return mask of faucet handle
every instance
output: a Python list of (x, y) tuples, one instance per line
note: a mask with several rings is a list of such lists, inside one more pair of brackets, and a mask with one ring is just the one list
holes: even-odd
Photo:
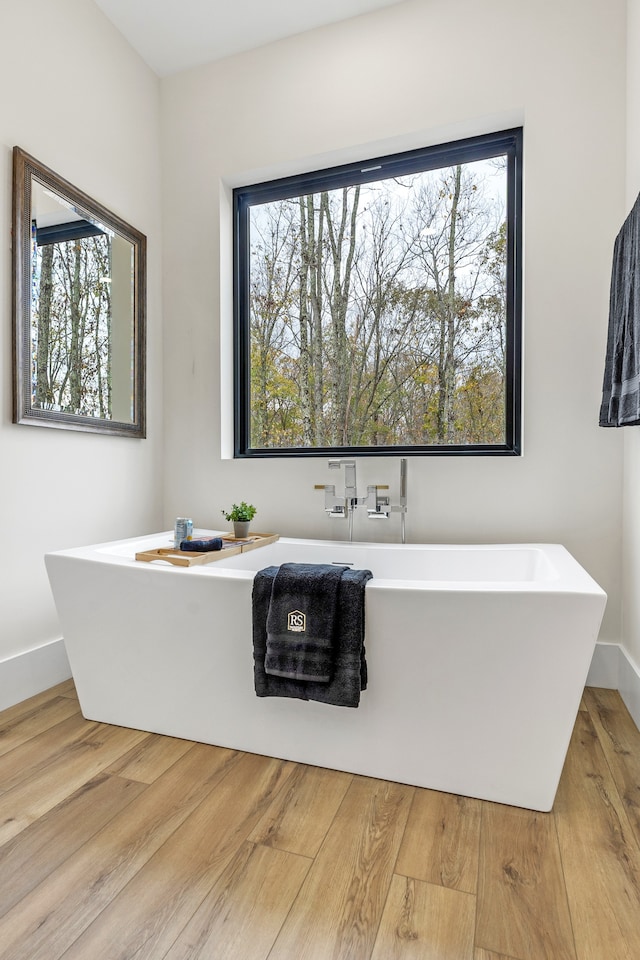
[(367, 497), (364, 499), (367, 507), (367, 516), (371, 519), (388, 519), (389, 513), (388, 514), (390, 500), (388, 495), (380, 495), (378, 491), (389, 490), (389, 485), (369, 485), (367, 488)]
[(325, 504), (324, 509), (330, 517), (337, 518), (346, 518), (346, 506), (344, 498), (335, 497), (335, 484), (317, 484), (313, 486), (315, 490), (324, 490), (325, 494)]

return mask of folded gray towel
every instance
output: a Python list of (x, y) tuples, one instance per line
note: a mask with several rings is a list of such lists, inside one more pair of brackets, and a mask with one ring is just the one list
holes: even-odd
[(221, 537), (211, 537), (194, 540), (182, 540), (180, 544), (180, 550), (184, 552), (204, 552), (217, 551), (221, 550), (223, 546), (223, 542)]
[(256, 695), (260, 697), (286, 697), (307, 700), (305, 682), (271, 676), (265, 673), (265, 663), (267, 639), (266, 624), (273, 584), (279, 567), (271, 566), (257, 572), (254, 579), (252, 595), (253, 625), (254, 679)]
[(267, 646), (265, 660), (265, 672), (270, 675), (305, 681), (328, 682), (332, 677), (334, 636), (340, 580), (346, 567), (324, 564), (307, 564), (285, 563), (280, 566), (273, 584), (267, 619)]
[(367, 669), (364, 639), (365, 626), (364, 611), (365, 587), (372, 574), (369, 570), (342, 570), (339, 586), (336, 631), (334, 637), (334, 658), (332, 679), (328, 682), (303, 681), (268, 674), (264, 671), (267, 648), (267, 618), (273, 585), (279, 568), (272, 566), (259, 571), (254, 578), (253, 593), (253, 643), (255, 692), (258, 697), (281, 697), (314, 700), (338, 706), (358, 707), (361, 693), (367, 686)]

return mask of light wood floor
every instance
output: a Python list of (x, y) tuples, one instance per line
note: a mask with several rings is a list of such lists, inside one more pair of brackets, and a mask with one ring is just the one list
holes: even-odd
[(70, 681), (0, 714), (0, 959), (5, 960), (433, 960), (637, 960), (640, 956), (640, 736), (616, 692), (586, 689), (553, 812), (544, 814), (85, 721)]

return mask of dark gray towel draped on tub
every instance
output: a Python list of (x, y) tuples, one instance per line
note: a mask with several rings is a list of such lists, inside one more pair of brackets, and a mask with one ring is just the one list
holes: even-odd
[(253, 643), (255, 692), (258, 697), (282, 697), (317, 701), (338, 706), (355, 707), (359, 705), (360, 695), (367, 685), (367, 671), (364, 641), (364, 595), (366, 584), (373, 574), (368, 570), (342, 569), (337, 594), (337, 611), (331, 677), (328, 682), (294, 679), (269, 673), (264, 669), (267, 652), (267, 622), (274, 584), (279, 568), (272, 566), (259, 571), (255, 576), (253, 588)]
[(602, 401), (600, 412), (599, 425), (615, 427), (640, 424), (640, 195), (615, 240), (610, 291), (609, 324)]

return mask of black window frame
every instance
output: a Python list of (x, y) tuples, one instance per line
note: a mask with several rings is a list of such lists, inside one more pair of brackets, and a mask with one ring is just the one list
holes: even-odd
[(63, 243), (96, 236), (105, 235), (106, 231), (85, 219), (80, 219), (36, 228), (36, 242), (38, 246), (57, 243)]
[[(234, 458), (361, 456), (521, 456), (522, 414), (521, 388), (522, 376), (522, 171), (523, 127), (505, 130), (386, 156), (356, 162), (237, 188), (233, 192), (233, 312)], [(507, 195), (506, 210), (507, 232), (506, 315), (505, 442), (501, 444), (466, 444), (257, 448), (250, 446), (251, 411), (250, 404), (250, 298), (249, 250), (250, 236), (249, 212), (252, 205), (374, 181), (389, 177), (442, 168), (498, 156), (507, 156)]]

